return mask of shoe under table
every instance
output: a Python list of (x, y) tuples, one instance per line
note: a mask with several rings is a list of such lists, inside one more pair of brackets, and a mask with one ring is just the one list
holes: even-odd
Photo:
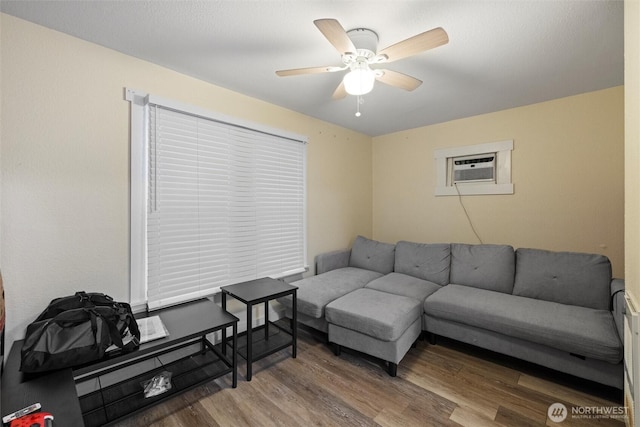
[(392, 376), (396, 376), (398, 364), (421, 334), (421, 324), (422, 302), (416, 299), (366, 288), (361, 288), (331, 302), (326, 306), (325, 315), (328, 325), (328, 341), (334, 345), (334, 351), (336, 355), (340, 355), (340, 350), (342, 346), (382, 359), (388, 363), (388, 373)]

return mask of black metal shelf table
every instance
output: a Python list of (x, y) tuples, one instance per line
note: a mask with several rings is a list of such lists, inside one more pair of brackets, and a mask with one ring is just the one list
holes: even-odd
[[(251, 382), (252, 374), (252, 363), (255, 361), (288, 347), (292, 347), (292, 357), (296, 359), (297, 347), (297, 287), (272, 278), (263, 278), (241, 283), (222, 287), (222, 308), (226, 310), (228, 295), (242, 302), (247, 306), (246, 315), (247, 320), (246, 345), (239, 345), (238, 353), (247, 360), (247, 369), (246, 380)], [(292, 304), (293, 316), (290, 329), (285, 328), (278, 324), (269, 321), (269, 301), (289, 295), (292, 297)], [(264, 303), (265, 321), (263, 326), (252, 328), (252, 306)], [(222, 331), (222, 341), (226, 343), (226, 330)], [(264, 334), (253, 334), (260, 329), (264, 329)], [(272, 330), (271, 326), (276, 327), (277, 331)]]
[[(230, 314), (210, 300), (203, 299), (147, 313), (148, 317), (158, 314), (169, 334), (166, 337), (142, 344), (138, 350), (110, 358), (88, 366), (74, 369), (74, 378), (81, 392), (83, 387), (89, 391), (79, 398), (86, 426), (102, 425), (116, 421), (167, 399), (173, 396), (226, 374), (232, 373), (232, 387), (237, 387), (237, 326), (238, 318)], [(171, 387), (167, 392), (145, 399), (141, 384), (162, 371), (172, 372)], [(227, 357), (222, 344), (215, 346), (206, 338), (206, 334), (225, 329), (232, 326), (234, 335), (231, 359)]]
[[(17, 341), (13, 346), (4, 372), (2, 400), (3, 412), (14, 411), (36, 402), (42, 403), (42, 409), (54, 414), (56, 425), (67, 426), (97, 426), (108, 425), (163, 401), (175, 395), (231, 372), (233, 388), (237, 387), (237, 325), (238, 319), (207, 298), (145, 314), (139, 317), (159, 315), (169, 335), (163, 338), (142, 344), (137, 350), (123, 354), (114, 354), (102, 360), (79, 367), (69, 368), (38, 375), (27, 375), (19, 372), (21, 341)], [(171, 389), (157, 396), (145, 398), (141, 384), (163, 371), (172, 372)], [(232, 352), (229, 356), (226, 344), (214, 345), (206, 338), (207, 334), (230, 327), (233, 332)]]

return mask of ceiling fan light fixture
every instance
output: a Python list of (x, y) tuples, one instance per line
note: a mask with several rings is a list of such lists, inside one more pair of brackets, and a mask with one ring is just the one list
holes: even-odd
[(275, 71), (278, 76), (290, 76), (334, 72), (350, 69), (332, 95), (333, 100), (342, 99), (348, 94), (360, 97), (372, 91), (376, 79), (387, 85), (400, 88), (409, 91), (415, 90), (423, 82), (415, 78), (392, 70), (373, 69), (369, 66), (390, 62), (409, 57), (445, 44), (449, 41), (446, 31), (440, 27), (429, 30), (389, 46), (379, 51), (378, 46), (378, 35), (372, 30), (365, 28), (357, 28), (347, 32), (337, 20), (328, 18), (314, 20), (314, 24), (341, 55), (343, 66), (310, 67)]
[(344, 76), (343, 81), (346, 92), (349, 94), (357, 96), (363, 95), (371, 92), (374, 86), (375, 78), (375, 72), (369, 68), (369, 67), (364, 61), (353, 66), (352, 70)]

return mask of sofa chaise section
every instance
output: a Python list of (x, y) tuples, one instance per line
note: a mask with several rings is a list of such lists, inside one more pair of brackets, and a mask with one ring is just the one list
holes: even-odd
[[(297, 294), (298, 322), (324, 332), (328, 332), (328, 327), (325, 317), (325, 307), (331, 302), (351, 292), (363, 287), (372, 281), (392, 271), (395, 258), (395, 245), (374, 241), (358, 235), (351, 250), (342, 250), (320, 255), (316, 261), (318, 274), (292, 283), (298, 287)], [(292, 318), (292, 303), (291, 296), (277, 299), (285, 308), (285, 316)]]
[(398, 364), (421, 334), (423, 305), (426, 298), (447, 283), (449, 279), (450, 244), (422, 244), (403, 241), (396, 244), (393, 271), (368, 283), (364, 288), (345, 295), (328, 304), (326, 308), (326, 319), (328, 323), (328, 339), (334, 346), (338, 355), (341, 345), (381, 359), (387, 363), (389, 375), (395, 376)]
[[(291, 283), (298, 287), (297, 294), (298, 321), (327, 333), (325, 317), (325, 308), (327, 304), (340, 297), (365, 286), (369, 282), (383, 275), (377, 272), (351, 267), (346, 267)], [(292, 303), (291, 296), (287, 296), (277, 300), (284, 305), (286, 316), (291, 317)]]

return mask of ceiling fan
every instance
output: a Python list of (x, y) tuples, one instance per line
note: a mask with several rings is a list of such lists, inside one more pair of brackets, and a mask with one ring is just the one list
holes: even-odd
[(334, 72), (349, 70), (333, 94), (333, 99), (340, 99), (349, 94), (359, 96), (370, 92), (376, 80), (389, 85), (411, 91), (420, 86), (423, 81), (405, 74), (390, 70), (370, 67), (374, 65), (396, 61), (448, 43), (449, 39), (445, 30), (439, 27), (419, 34), (378, 51), (377, 52), (378, 36), (374, 31), (364, 28), (359, 28), (346, 31), (336, 19), (318, 19), (313, 22), (330, 43), (338, 50), (342, 57), (343, 66), (333, 66), (313, 67), (283, 70), (275, 71), (278, 76), (288, 76)]

